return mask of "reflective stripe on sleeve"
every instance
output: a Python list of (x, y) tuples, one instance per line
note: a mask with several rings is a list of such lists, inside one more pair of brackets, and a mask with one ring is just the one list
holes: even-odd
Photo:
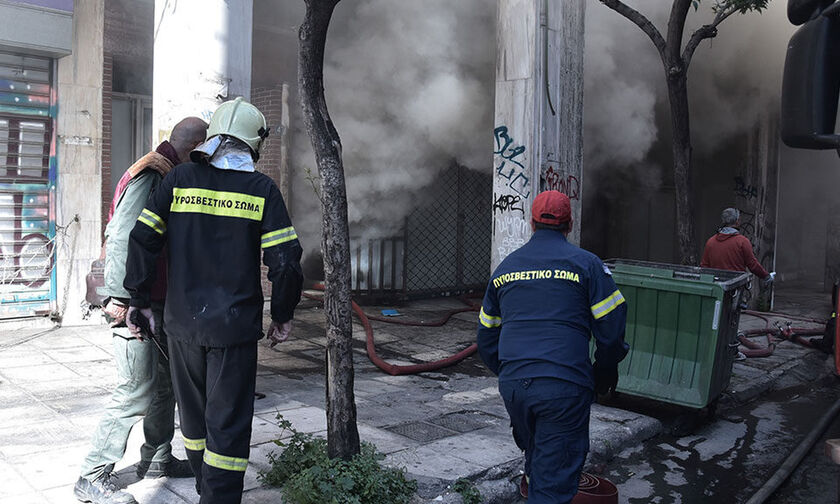
[(208, 449), (205, 449), (203, 459), (204, 463), (210, 466), (229, 471), (245, 472), (247, 468), (248, 462), (248, 458), (239, 458), (221, 455), (213, 452)]
[(162, 235), (166, 232), (166, 225), (164, 221), (156, 214), (148, 209), (144, 208), (141, 213), (138, 217), (138, 221), (143, 223), (150, 227), (156, 232)]
[(591, 307), (591, 311), (593, 316), (596, 320), (604, 317), (625, 301), (624, 297), (618, 289), (613, 294)]
[(206, 439), (191, 439), (183, 436), (184, 445), (186, 449), (193, 451), (198, 451), (205, 450), (206, 446)]
[(480, 323), (484, 326), (490, 328), (500, 327), (502, 323), (501, 317), (488, 315), (482, 307), (480, 311), (479, 318)]
[(261, 236), (261, 247), (266, 248), (288, 242), (298, 238), (294, 227), (289, 227), (267, 233)]

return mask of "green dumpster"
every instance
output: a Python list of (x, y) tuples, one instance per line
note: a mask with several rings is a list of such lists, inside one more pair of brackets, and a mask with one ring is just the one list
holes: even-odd
[(729, 384), (736, 349), (741, 295), (750, 279), (749, 273), (620, 259), (606, 262), (616, 283), (626, 300), (628, 312), (625, 338), (630, 347), (629, 353), (619, 366), (619, 380), (617, 391), (693, 408), (704, 408), (717, 399)]

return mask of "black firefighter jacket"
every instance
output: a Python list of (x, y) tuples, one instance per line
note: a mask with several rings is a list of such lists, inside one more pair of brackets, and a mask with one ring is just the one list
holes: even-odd
[(176, 166), (152, 194), (130, 234), (124, 286), (131, 295), (130, 306), (149, 307), (150, 289), (155, 277), (155, 258), (168, 241), (169, 277), (164, 319), (168, 337), (187, 343), (215, 347), (234, 346), (262, 338), (263, 301), (260, 260), (261, 252), (272, 284), (271, 318), (278, 323), (289, 321), (300, 298), (303, 278), (300, 265), (302, 250), (279, 190), (270, 178), (260, 173), (217, 169), (205, 163), (189, 163)]

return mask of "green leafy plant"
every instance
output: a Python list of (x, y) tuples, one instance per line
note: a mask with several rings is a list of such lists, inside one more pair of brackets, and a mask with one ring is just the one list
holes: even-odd
[(460, 478), (453, 484), (453, 490), (461, 495), (463, 504), (480, 504), (482, 496), (480, 492), (477, 488), (474, 483), (464, 478)]
[(330, 459), (327, 455), (326, 441), (295, 430), (290, 423), (278, 413), (277, 417), (282, 436), (287, 432), (292, 433), (288, 439), (277, 439), (273, 442), (284, 449), (279, 455), (272, 453), (268, 456), (270, 469), (259, 473), (259, 478), (264, 485), (281, 487), (284, 501), (290, 504), (406, 504), (416, 491), (417, 483), (407, 479), (403, 470), (384, 467), (379, 462), (384, 458), (371, 443), (362, 443), (361, 452), (350, 460)]

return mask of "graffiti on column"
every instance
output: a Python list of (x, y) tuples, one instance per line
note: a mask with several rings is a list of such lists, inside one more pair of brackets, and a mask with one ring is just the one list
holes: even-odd
[(506, 215), (495, 218), (495, 225), (496, 247), (500, 258), (503, 258), (520, 247), (525, 244), (527, 234), (529, 230), (529, 223), (521, 217), (512, 215)]
[(494, 250), (500, 260), (515, 250), (525, 244), (529, 231), (529, 225), (525, 218), (526, 203), (531, 193), (531, 182), (527, 166), (526, 147), (518, 143), (506, 125), (502, 125), (494, 129), (495, 150), (494, 159), (497, 183), (493, 198), (494, 226)]
[(740, 176), (734, 177), (735, 189), (734, 189), (736, 197), (740, 197), (749, 200), (753, 200), (758, 197), (758, 189), (754, 185), (750, 185), (746, 184), (744, 178)]
[(517, 195), (504, 194), (498, 195), (494, 193), (493, 206), (493, 210), (494, 214), (508, 212), (520, 212), (520, 214), (524, 216), (524, 210), (521, 197)]
[(572, 200), (580, 200), (580, 183), (577, 177), (571, 174), (565, 172), (554, 162), (549, 161), (543, 168), (544, 170), (541, 177), (541, 190), (556, 190), (565, 194)]
[(505, 180), (504, 184), (523, 198), (529, 198), (531, 190), (530, 182), (524, 162), (525, 146), (517, 144), (510, 135), (507, 126), (500, 126), (494, 129), (495, 145), (495, 169), (498, 176)]

